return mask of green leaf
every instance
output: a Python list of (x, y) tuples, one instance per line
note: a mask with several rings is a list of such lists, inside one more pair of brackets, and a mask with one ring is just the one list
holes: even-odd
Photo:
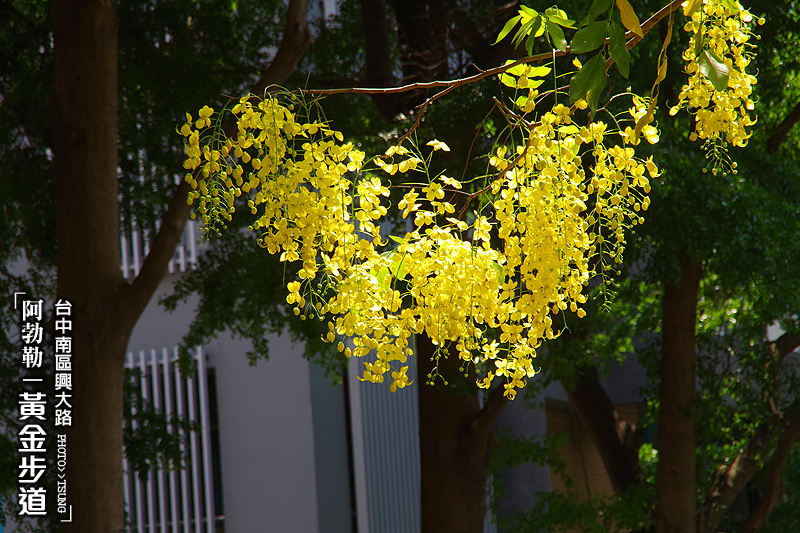
[(395, 242), (401, 244), (405, 242), (403, 239), (397, 236), (393, 235), (389, 235), (389, 238)]
[(571, 28), (575, 29), (574, 25), (575, 21), (568, 18), (566, 14), (563, 10), (559, 9), (555, 6), (545, 9), (545, 15), (549, 21), (563, 27)]
[(391, 268), (391, 273), (395, 279), (404, 279), (406, 274), (404, 267), (404, 263), (406, 256), (405, 254), (396, 253), (393, 257)]
[(606, 24), (603, 22), (592, 22), (582, 29), (575, 33), (570, 44), (572, 51), (579, 54), (588, 52), (597, 49), (604, 43), (607, 33)]
[(524, 16), (529, 16), (527, 17), (535, 18), (540, 16), (538, 12), (535, 10), (525, 5), (521, 5), (520, 8), (520, 14)]
[(553, 44), (555, 48), (561, 51), (565, 51), (567, 46), (563, 31), (559, 25), (548, 20), (545, 22), (547, 31), (552, 40)]
[(532, 29), (530, 33), (529, 38), (538, 37), (543, 34), (545, 30), (543, 25), (543, 21), (542, 17), (538, 16), (534, 21)]
[(606, 67), (606, 57), (600, 52), (590, 59), (572, 78), (570, 82), (570, 105), (587, 95), (587, 102), (593, 111), (597, 109), (600, 94), (606, 86), (607, 82), (605, 71)]
[(610, 8), (613, 3), (613, 0), (593, 0), (593, 1), (588, 14), (580, 23), (579, 26), (583, 27), (595, 21), (599, 15), (606, 11)]
[[(551, 71), (551, 67), (547, 66), (542, 66), (532, 67), (523, 63), (507, 69), (506, 73), (519, 77), (525, 74), (530, 78), (547, 76)], [(507, 64), (511, 62), (512, 61), (508, 61)]]
[(643, 37), (643, 32), (639, 22), (639, 20), (630, 4), (627, 0), (616, 0), (616, 4), (620, 11), (620, 15), (623, 26), (640, 37)]
[(608, 35), (610, 39), (610, 43), (608, 51), (617, 66), (618, 70), (623, 77), (628, 78), (629, 74), (630, 55), (626, 45), (626, 41), (624, 35), (625, 33), (623, 29), (613, 21), (608, 21)]
[(698, 62), (701, 72), (710, 80), (716, 91), (722, 92), (726, 90), (728, 86), (729, 74), (729, 68), (713, 54), (706, 50), (704, 50), (699, 57)]
[(542, 19), (538, 14), (523, 24), (517, 32), (512, 42), (513, 46), (517, 47), (521, 42), (527, 38), (526, 45), (526, 49), (528, 46), (527, 41), (533, 41), (534, 38), (540, 36), (544, 31), (542, 23)]
[(505, 281), (504, 269), (503, 268), (500, 264), (492, 260), (491, 264), (492, 268), (497, 272), (497, 278), (498, 282), (502, 285)]
[(391, 279), (390, 272), (388, 267), (383, 267), (375, 274), (382, 291), (387, 291), (390, 287)]
[[(404, 261), (407, 254), (401, 254), (394, 250), (388, 250), (380, 255), (391, 260), (391, 265), (382, 267), (375, 273), (376, 278), (382, 290), (388, 290), (392, 288), (392, 279), (404, 279), (406, 273), (404, 267)], [(401, 238), (399, 242), (403, 242)]]
[(521, 19), (519, 15), (512, 18), (506, 23), (498, 36), (496, 40), (493, 44), (497, 44), (510, 33), (513, 28)]
[(502, 84), (512, 88), (516, 88), (516, 84), (517, 78), (516, 78), (505, 73), (502, 73), (498, 75), (499, 80)]
[(704, 42), (704, 34), (702, 30), (702, 25), (695, 33), (694, 40), (695, 38), (695, 44), (693, 52), (695, 57), (698, 58), (700, 57)]
[[(519, 64), (507, 69), (505, 72), (518, 77), (524, 74), (526, 65), (523, 63)], [(512, 60), (506, 60), (506, 64), (512, 63)]]
[(689, 18), (702, 6), (703, 2), (702, 0), (687, 0), (683, 6), (683, 12), (685, 17)]

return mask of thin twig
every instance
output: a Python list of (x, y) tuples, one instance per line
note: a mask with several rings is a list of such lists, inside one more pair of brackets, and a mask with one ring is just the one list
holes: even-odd
[[(489, 69), (468, 77), (451, 80), (424, 82), (419, 82), (396, 87), (382, 88), (377, 87), (371, 88), (359, 87), (324, 89), (303, 89), (298, 92), (323, 95), (344, 94), (391, 94), (419, 90), (438, 88), (455, 88), (475, 82), (502, 73), (521, 64), (535, 63), (574, 54), (569, 46), (563, 51), (550, 51), (519, 59), (512, 62)], [(648, 19), (641, 25), (642, 37), (630, 31), (626, 32), (625, 37), (628, 49), (636, 45), (657, 23), (680, 7), (684, 0), (674, 0)], [(442, 95), (435, 95), (435, 99)], [(605, 40), (610, 43), (610, 38)]]

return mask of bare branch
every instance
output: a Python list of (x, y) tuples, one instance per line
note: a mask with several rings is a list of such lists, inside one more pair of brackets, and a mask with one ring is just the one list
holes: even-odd
[(175, 191), (167, 211), (163, 217), (159, 230), (137, 276), (128, 289), (129, 293), (128, 305), (129, 312), (137, 316), (142, 312), (154, 294), (167, 271), (167, 266), (174, 254), (175, 250), (181, 239), (190, 210), (187, 199), (191, 187), (186, 181), (182, 181)]
[(504, 386), (501, 385), (491, 390), (482, 408), (475, 418), (473, 424), (476, 428), (486, 431), (490, 430), (509, 400), (504, 394), (505, 390)]
[(642, 31), (642, 35), (641, 37), (629, 31), (624, 35), (627, 41), (627, 48), (630, 49), (640, 42), (656, 24), (675, 11), (681, 6), (683, 2), (679, 0), (674, 0), (671, 2), (648, 19), (641, 25)]
[(772, 134), (767, 141), (767, 152), (771, 154), (776, 153), (785, 139), (791, 129), (800, 119), (800, 101), (784, 118)]
[(785, 333), (774, 341), (770, 343), (770, 349), (776, 359), (780, 361), (800, 347), (800, 333)]
[[(187, 199), (191, 187), (184, 180), (176, 189), (158, 232), (143, 263), (139, 273), (128, 289), (130, 301), (129, 311), (137, 316), (142, 312), (166, 274), (168, 264), (183, 233), (190, 210)], [(252, 93), (259, 94), (271, 85), (284, 83), (295, 69), (299, 60), (313, 42), (310, 29), (306, 19), (306, 0), (290, 0), (282, 44), (267, 70), (252, 88)], [(225, 132), (229, 137), (236, 133), (236, 126), (232, 126)]]
[(755, 533), (765, 522), (778, 500), (783, 489), (781, 475), (784, 465), (794, 444), (800, 437), (800, 419), (796, 419), (786, 425), (779, 438), (766, 472), (766, 485), (760, 500), (737, 533)]
[(299, 61), (314, 41), (311, 30), (306, 19), (307, 11), (306, 0), (290, 0), (287, 11), (287, 18), (284, 30), (284, 35), (279, 49), (267, 70), (255, 84), (252, 91), (255, 94), (262, 94), (269, 85), (284, 83), (295, 70)]
[(562, 382), (571, 404), (582, 424), (589, 434), (600, 455), (615, 492), (622, 492), (635, 485), (640, 480), (640, 467), (638, 459), (639, 444), (634, 437), (635, 427), (629, 424), (619, 416), (600, 381), (596, 367), (590, 366), (576, 370), (576, 381), (571, 387), (569, 383)]
[(714, 483), (710, 492), (706, 499), (704, 508), (698, 512), (698, 531), (717, 531), (717, 527), (731, 504), (748, 483), (762, 469), (762, 462), (758, 459), (767, 451), (768, 442), (766, 431), (763, 426), (758, 426), (755, 434), (731, 463), (720, 466), (714, 476)]
[[(800, 421), (800, 403), (795, 402), (778, 416), (783, 418), (776, 429), (774, 418), (765, 419), (756, 427), (755, 434), (730, 464), (720, 466), (716, 472), (713, 486), (708, 496), (703, 510), (698, 512), (698, 531), (716, 531), (721, 520), (734, 500), (756, 474), (760, 472), (764, 466), (764, 457), (772, 455), (772, 460), (768, 472), (768, 477), (774, 475), (780, 477), (780, 470), (776, 473), (771, 473), (775, 468), (779, 468), (775, 461), (780, 455), (784, 446), (790, 447), (800, 436), (798, 425)], [(779, 479), (770, 481), (778, 485), (767, 487), (767, 491), (780, 490)], [(777, 443), (769, 437), (777, 431), (782, 431)], [(769, 514), (771, 507), (757, 512)]]
[[(467, 77), (450, 80), (413, 83), (391, 88), (379, 87), (361, 87), (322, 89), (308, 89), (301, 92), (313, 94), (328, 95), (348, 93), (353, 94), (390, 94), (439, 88), (460, 87), (504, 72), (520, 64), (539, 63), (556, 57), (560, 57), (572, 54), (571, 48), (567, 47), (565, 51), (555, 50), (519, 59), (511, 63), (492, 68)], [(641, 25), (643, 36), (647, 34), (657, 23), (680, 7), (682, 0), (673, 0), (672, 2), (660, 10)], [(628, 41), (627, 45), (629, 49), (636, 45), (642, 38), (632, 32), (626, 32), (625, 37)]]

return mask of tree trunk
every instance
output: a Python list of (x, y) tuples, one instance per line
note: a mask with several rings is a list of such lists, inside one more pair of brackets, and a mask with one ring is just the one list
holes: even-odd
[(702, 265), (682, 254), (680, 258), (680, 276), (677, 283), (670, 281), (666, 282), (663, 300), (662, 333), (661, 385), (657, 443), (658, 451), (656, 533), (694, 533), (696, 528), (695, 505), (695, 423), (692, 411), (695, 392), (695, 344), (696, 310), (702, 269)]
[[(390, 87), (396, 85), (396, 80), (393, 73), (394, 61), (392, 55), (390, 39), (390, 29), (385, 0), (360, 0), (364, 39), (364, 84), (369, 87)], [(387, 95), (375, 94), (370, 96), (377, 110), (389, 121), (393, 120), (401, 110), (399, 96), (394, 94)]]
[(125, 320), (115, 305), (125, 285), (120, 269), (119, 226), (117, 172), (117, 33), (115, 12), (110, 2), (79, 0), (62, 0), (54, 3), (54, 151), (58, 188), (58, 298), (68, 299), (73, 305), (72, 408), (72, 425), (67, 432), (67, 503), (72, 505), (72, 522), (61, 525), (64, 532), (97, 533), (117, 532), (123, 529), (122, 442), (124, 363), (124, 353), (133, 323)]
[(622, 492), (637, 484), (640, 480), (641, 471), (638, 457), (639, 443), (635, 438), (635, 426), (630, 425), (619, 416), (601, 383), (595, 366), (576, 369), (576, 381), (572, 390), (566, 382), (562, 382), (571, 404), (581, 422), (588, 432), (602, 459), (614, 491)]
[[(447, 24), (449, 19), (444, 0), (392, 0), (391, 4), (394, 11), (397, 24), (400, 49), (400, 60), (403, 72), (403, 85), (445, 79), (448, 72)], [(398, 96), (400, 100), (398, 111), (410, 110), (424, 102), (427, 97), (425, 91), (412, 91)]]
[[(166, 273), (167, 265), (183, 232), (189, 209), (186, 200), (189, 186), (185, 183), (178, 187), (136, 280), (129, 286), (120, 270), (120, 232), (117, 173), (118, 112), (117, 65), (118, 46), (115, 8), (109, 0), (56, 0), (53, 4), (54, 40), (53, 104), (54, 154), (57, 181), (58, 229), (57, 297), (72, 303), (72, 426), (67, 428), (67, 504), (72, 506), (72, 521), (60, 524), (64, 533), (115, 533), (123, 530), (123, 399), (125, 354), (132, 329)], [(312, 41), (306, 18), (305, 0), (290, 0), (283, 43), (266, 74), (256, 84), (257, 89), (284, 82)]]
[[(417, 339), (417, 354), (419, 393), (419, 422), (421, 465), (421, 493), (422, 533), (482, 533), (486, 509), (486, 490), (489, 460), (496, 443), (491, 431), (491, 427), (507, 401), (497, 389), (491, 393), (482, 409), (477, 392), (459, 393), (441, 386), (441, 380), (434, 386), (426, 385), (427, 376), (433, 369), (432, 356), (435, 348), (427, 336), (419, 335)], [(458, 369), (460, 364), (456, 355), (452, 354), (446, 359), (440, 359), (439, 372), (449, 380), (464, 379)]]

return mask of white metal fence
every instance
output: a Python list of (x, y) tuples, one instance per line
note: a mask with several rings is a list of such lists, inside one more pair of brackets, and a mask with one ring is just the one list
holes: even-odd
[[(121, 270), (126, 279), (134, 278), (138, 273), (149, 250), (150, 241), (153, 236), (135, 229), (129, 235), (121, 234)], [(181, 242), (177, 247), (174, 256), (168, 264), (169, 273), (180, 272), (196, 269), (198, 261), (197, 221), (188, 220), (185, 227)]]
[(177, 368), (178, 348), (166, 349), (128, 353), (126, 364), (128, 368), (138, 369), (140, 373), (135, 379), (135, 385), (139, 387), (145, 400), (149, 401), (157, 411), (181, 417), (200, 424), (201, 431), (188, 431), (173, 427), (172, 431), (181, 432), (184, 468), (177, 471), (151, 470), (146, 483), (141, 481), (126, 460), (124, 460), (126, 509), (131, 531), (142, 533), (215, 533), (214, 490), (212, 467), (207, 372), (205, 357), (200, 346), (195, 350), (196, 372), (189, 376), (182, 376)]

